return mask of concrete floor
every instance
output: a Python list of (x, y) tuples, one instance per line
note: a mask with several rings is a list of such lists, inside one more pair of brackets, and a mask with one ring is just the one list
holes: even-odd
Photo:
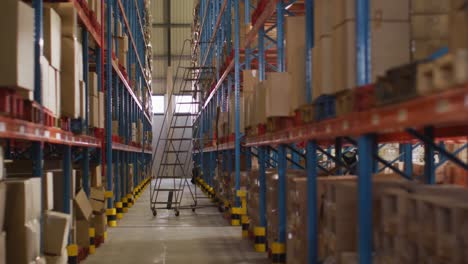
[[(118, 223), (118, 227), (108, 229), (108, 241), (96, 250), (96, 254), (88, 256), (84, 264), (118, 264), (122, 263), (144, 264), (148, 263), (157, 264), (184, 264), (188, 263), (199, 264), (236, 264), (259, 263), (269, 263), (265, 254), (254, 252), (252, 242), (241, 238), (241, 227), (231, 227), (215, 207), (199, 209), (194, 213), (190, 210), (182, 210), (179, 217), (175, 216), (172, 210), (159, 210), (157, 216), (153, 217), (149, 203), (149, 186), (136, 203)], [(190, 204), (190, 195), (184, 195), (185, 204)], [(198, 204), (212, 204), (206, 199), (201, 199)]]

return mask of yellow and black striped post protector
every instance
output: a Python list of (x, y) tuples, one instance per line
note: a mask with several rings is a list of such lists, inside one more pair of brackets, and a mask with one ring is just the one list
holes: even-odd
[(128, 208), (131, 208), (133, 205), (133, 196), (132, 194), (128, 194), (127, 197)]
[(128, 205), (127, 198), (125, 197), (121, 199), (122, 205), (122, 209), (123, 213), (127, 213), (128, 211)]
[(224, 210), (225, 212), (229, 212), (229, 203), (226, 199), (224, 202)]
[(240, 217), (239, 208), (235, 207), (234, 206), (231, 210), (231, 225), (234, 226), (240, 226)]
[(109, 227), (116, 227), (117, 225), (116, 209), (114, 208), (109, 208), (111, 209), (106, 209), (107, 222)]
[(88, 231), (89, 235), (90, 242), (89, 249), (89, 254), (95, 254), (96, 250), (95, 243), (95, 229), (93, 228), (89, 228), (89, 233)]
[(106, 230), (103, 234), (103, 242), (107, 241), (107, 232)]
[(116, 209), (116, 218), (118, 219), (122, 219), (123, 217), (123, 203), (121, 202), (117, 202), (115, 203)]
[(249, 223), (250, 223), (249, 219), (247, 215), (243, 215), (241, 216), (242, 232), (242, 237), (244, 238), (248, 238), (249, 234), (248, 235), (249, 229)]
[(71, 264), (78, 264), (78, 245), (76, 244), (72, 244), (67, 246), (68, 259), (68, 263)]
[(113, 198), (113, 192), (111, 191), (106, 191), (105, 193), (105, 197), (106, 199)]
[(255, 236), (254, 243), (254, 247), (256, 252), (266, 252), (266, 231), (265, 227), (254, 227), (254, 238)]
[(283, 243), (274, 242), (271, 249), (272, 251), (272, 263), (277, 264), (281, 264), (286, 263), (286, 257), (285, 244)]

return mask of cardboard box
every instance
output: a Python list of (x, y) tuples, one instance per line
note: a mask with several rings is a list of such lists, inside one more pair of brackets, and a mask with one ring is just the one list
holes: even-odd
[(412, 39), (448, 39), (449, 35), (449, 14), (443, 14), (441, 15), (413, 15), (411, 18), (411, 35)]
[(40, 256), (40, 223), (36, 218), (23, 224), (18, 224), (14, 227), (8, 228), (7, 233), (8, 234), (7, 239), (7, 263), (24, 264), (28, 264), (35, 259)]
[[(330, 36), (333, 29), (333, 17), (332, 0), (316, 0), (314, 3), (314, 7), (315, 39), (318, 40), (324, 36)], [(306, 34), (301, 34), (304, 35)]]
[(46, 3), (45, 6), (48, 7), (52, 7), (59, 15), (61, 19), (61, 37), (67, 37), (73, 39), (78, 37), (78, 21), (77, 10), (74, 6), (74, 3)]
[[(90, 244), (89, 229), (91, 226), (89, 221), (85, 220), (77, 220), (76, 223), (76, 242), (78, 246), (88, 248)], [(88, 219), (91, 220), (92, 222), (92, 219)]]
[(449, 45), (450, 51), (454, 52), (460, 49), (468, 49), (468, 26), (467, 28), (468, 20), (468, 8), (464, 9), (456, 10), (452, 10), (450, 14), (449, 25), (450, 30), (449, 31)]
[[(371, 46), (371, 82), (376, 81), (377, 77), (382, 75), (390, 68), (408, 63), (410, 59), (410, 41), (409, 24), (406, 22), (371, 22), (371, 33), (372, 37)], [(335, 29), (332, 36), (333, 54), (332, 58), (335, 71), (334, 78), (334, 86), (336, 92), (346, 89), (352, 88), (356, 86), (356, 60), (355, 37), (355, 21), (349, 21)]]
[(316, 56), (317, 56), (316, 60), (317, 64), (314, 64), (317, 69), (316, 75), (313, 75), (317, 78), (316, 82), (316, 86), (313, 86), (313, 97), (314, 99), (322, 94), (331, 94), (335, 92), (334, 81), (334, 70), (340, 67), (334, 67), (332, 58), (333, 54), (332, 37), (325, 36), (320, 39), (316, 44)]
[(0, 232), (4, 230), (5, 217), (6, 211), (5, 213), (6, 207), (7, 188), (7, 187), (5, 183), (1, 181), (0, 182)]
[(265, 110), (265, 114), (267, 118), (271, 117), (275, 117), (290, 116), (290, 104), (289, 100), (284, 100), (284, 98), (288, 98), (291, 90), (291, 78), (289, 73), (285, 72), (268, 72), (266, 77), (265, 86), (265, 92), (266, 96), (265, 103), (266, 107)]
[(105, 207), (105, 203), (104, 201), (100, 201), (92, 199), (89, 200), (92, 210), (93, 213), (96, 214), (104, 213), (106, 208)]
[(48, 73), (48, 83), (49, 83), (47, 99), (47, 105), (43, 105), (45, 106), (52, 112), (54, 116), (59, 116), (60, 112), (57, 112), (57, 104), (56, 106), (57, 99), (57, 95), (56, 90), (57, 92), (55, 69), (51, 66), (49, 66)]
[(0, 10), (0, 32), (2, 32), (2, 41), (0, 45), (0, 73), (0, 87), (18, 87), (32, 92), (34, 88), (34, 10), (28, 5), (21, 1), (7, 1), (2, 3), (2, 7)]
[(62, 255), (63, 249), (67, 247), (71, 219), (70, 215), (57, 212), (49, 211), (45, 211), (44, 230), (44, 253), (52, 255)]
[(433, 39), (429, 40), (412, 40), (411, 43), (411, 57), (412, 61), (416, 61), (426, 59), (437, 51), (444, 47), (448, 46), (448, 40), (446, 39)]
[(93, 212), (96, 214), (103, 213), (105, 210), (105, 189), (102, 187), (93, 187), (91, 188), (90, 197), (90, 202), (93, 209)]
[(102, 185), (102, 175), (101, 166), (97, 166), (91, 169), (91, 186), (94, 187), (101, 187)]
[(89, 99), (89, 109), (90, 107), (89, 114), (89, 123), (90, 127), (99, 127), (99, 104), (98, 97), (94, 96), (90, 96)]
[(104, 92), (98, 92), (98, 96), (99, 114), (99, 128), (104, 128), (105, 120), (105, 105)]
[(44, 7), (43, 18), (43, 32), (44, 44), (43, 48), (44, 52), (44, 56), (47, 58), (51, 65), (53, 67), (57, 70), (60, 70), (60, 66), (61, 58), (60, 60), (61, 52), (61, 20), (59, 15), (50, 7)]
[(255, 90), (254, 95), (254, 99), (255, 105), (254, 109), (255, 113), (255, 123), (252, 125), (265, 124), (266, 124), (267, 119), (265, 109), (266, 111), (266, 88), (265, 81), (261, 81), (263, 82), (260, 82)]
[(62, 67), (61, 78), (61, 111), (62, 115), (77, 119), (81, 113), (81, 103), (80, 74), (79, 63), (81, 51), (81, 44), (76, 40), (66, 38), (62, 38), (62, 50), (61, 63)]
[(68, 253), (66, 248), (64, 248), (61, 253), (60, 255), (55, 256), (49, 255), (45, 255), (45, 259), (47, 264), (67, 264), (68, 262)]
[(90, 203), (87, 197), (85, 192), (81, 189), (76, 195), (75, 200), (74, 198), (74, 203), (76, 210), (77, 213), (76, 218), (80, 220), (84, 220), (88, 221), (92, 214), (92, 208)]
[(43, 187), (43, 196), (42, 194), (43, 200), (42, 205), (44, 210), (53, 210), (54, 208), (54, 187), (53, 180), (54, 182), (54, 177), (52, 172), (45, 172), (43, 179), (42, 185)]
[(6, 248), (6, 232), (0, 231), (0, 264), (6, 264), (6, 253), (7, 255)]
[(35, 219), (39, 219), (41, 214), (41, 178), (31, 178), (29, 179), (10, 179), (5, 181), (7, 189), (6, 208), (5, 221), (5, 226), (7, 230), (18, 226), (22, 226), (26, 223)]
[(88, 94), (91, 98), (91, 96), (98, 97), (98, 75), (95, 73), (97, 72), (89, 72), (88, 75)]
[(243, 90), (241, 91), (246, 92), (253, 93), (256, 86), (258, 85), (259, 81), (259, 74), (258, 70), (244, 70), (242, 71), (243, 83)]
[(101, 213), (99, 214), (95, 214), (93, 219), (92, 220), (92, 225), (95, 229), (95, 232), (96, 236), (102, 236), (107, 229), (107, 217), (105, 213)]
[(450, 3), (454, 1), (449, 0), (443, 1), (445, 0), (411, 0), (411, 13), (414, 14), (441, 14), (449, 12), (450, 8)]
[(305, 31), (306, 25), (305, 20), (305, 16), (286, 16), (285, 30), (286, 34), (285, 36), (286, 40), (286, 65), (290, 80), (289, 86), (290, 92), (288, 103), (290, 104), (289, 114), (293, 114), (299, 107), (307, 103), (306, 92), (305, 88), (306, 84), (305, 70), (307, 53), (306, 48)]
[(60, 117), (61, 115), (61, 76), (60, 72), (56, 70), (55, 73), (55, 95), (56, 93), (55, 100), (55, 113), (57, 117)]

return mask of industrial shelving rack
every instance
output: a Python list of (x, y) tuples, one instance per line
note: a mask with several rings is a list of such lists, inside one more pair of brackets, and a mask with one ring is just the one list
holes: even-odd
[[(111, 17), (103, 15), (114, 13), (115, 18), (114, 23), (121, 21), (130, 41), (129, 62), (137, 64), (136, 75), (147, 81), (145, 67), (148, 63), (145, 59), (145, 50), (146, 46), (143, 25), (144, 19), (150, 19), (144, 11), (145, 0), (124, 1), (118, 0), (107, 1), (101, 0), (101, 21), (97, 21), (92, 15), (86, 1), (78, 0), (69, 0), (75, 7), (82, 30), (83, 68), (86, 96), (86, 112), (82, 124), (83, 133), (79, 135), (53, 127), (44, 125), (43, 110), (40, 106), (40, 122), (35, 123), (8, 117), (0, 116), (0, 138), (6, 141), (5, 157), (9, 159), (17, 148), (10, 148), (11, 141), (31, 142), (30, 156), (33, 162), (33, 177), (43, 177), (43, 160), (49, 155), (58, 156), (63, 159), (64, 193), (63, 199), (67, 201), (71, 199), (71, 182), (72, 164), (81, 163), (82, 169), (83, 188), (88, 196), (90, 192), (89, 177), (90, 161), (103, 167), (103, 174), (106, 178), (106, 194), (112, 194), (108, 199), (107, 208), (115, 208), (114, 200), (119, 201), (136, 190), (127, 190), (124, 180), (129, 177), (128, 170), (118, 170), (133, 162), (134, 186), (137, 186), (150, 176), (147, 171), (152, 155), (151, 147), (143, 143), (152, 131), (151, 115), (145, 105), (151, 105), (151, 96), (144, 97), (146, 101), (142, 101), (137, 97), (128, 80), (114, 58), (112, 50), (109, 46), (112, 42), (112, 32), (104, 28), (111, 28)], [(89, 111), (88, 92), (88, 73), (92, 63), (98, 77), (98, 90), (105, 92), (105, 130), (91, 132), (88, 126)], [(34, 0), (33, 5), (35, 12), (35, 59), (34, 100), (41, 106), (41, 76), (40, 58), (43, 53), (41, 46), (43, 35), (43, 4), (50, 1)], [(131, 123), (139, 120), (143, 121), (144, 137), (142, 142), (131, 142)], [(119, 134), (112, 136), (112, 116), (119, 122)], [(151, 94), (150, 82), (145, 81), (141, 93)], [(64, 213), (71, 213), (70, 203), (64, 202)], [(44, 149), (45, 145), (52, 150), (45, 154)], [(122, 140), (114, 137), (119, 135)], [(103, 12), (105, 6), (108, 12)], [(112, 166), (116, 166), (113, 173)], [(92, 40), (96, 45), (91, 45)]]
[[(229, 0), (219, 1), (199, 0), (198, 13), (196, 22), (199, 27), (195, 35), (199, 65), (217, 67), (218, 72), (214, 83), (203, 101), (203, 106), (197, 119), (199, 130), (199, 150), (192, 156), (202, 170), (203, 181), (211, 185), (218, 156), (225, 157), (235, 156), (234, 168), (229, 158), (222, 166), (229, 173), (235, 173), (235, 188), (240, 189), (240, 153), (246, 154), (247, 168), (251, 168), (250, 156), (256, 151), (259, 163), (259, 176), (260, 190), (265, 188), (265, 169), (276, 162), (279, 176), (279, 243), (286, 243), (286, 181), (287, 153), (295, 143), (305, 143), (305, 155), (298, 151), (291, 151), (292, 160), (297, 162), (302, 155), (306, 162), (307, 181), (308, 239), (308, 263), (318, 263), (317, 192), (318, 158), (325, 148), (335, 148), (335, 156), (328, 156), (339, 165), (344, 146), (356, 146), (359, 151), (358, 170), (358, 245), (359, 263), (372, 263), (372, 174), (378, 172), (378, 162), (382, 163), (396, 173), (408, 178), (412, 173), (412, 145), (418, 141), (425, 147), (424, 174), (428, 184), (435, 184), (435, 169), (434, 152), (438, 152), (445, 160), (449, 160), (467, 170), (468, 165), (455, 156), (460, 150), (450, 154), (438, 141), (456, 139), (466, 142), (468, 127), (468, 83), (457, 89), (401, 103), (298, 127), (292, 127), (277, 132), (251, 137), (242, 134), (240, 130), (240, 69), (249, 69), (254, 65), (258, 68), (260, 81), (264, 80), (266, 70), (285, 71), (284, 29), (284, 15), (306, 14), (306, 87), (307, 99), (310, 100), (313, 88), (311, 72), (312, 66), (311, 51), (314, 46), (314, 1), (260, 0), (257, 5), (252, 5), (250, 0)], [(356, 48), (358, 52), (356, 63), (358, 87), (370, 83), (370, 35), (369, 0), (356, 0)], [(216, 116), (218, 105), (224, 113), (231, 96), (235, 96), (235, 133), (229, 142), (214, 145), (203, 143), (203, 134), (208, 133), (208, 138), (213, 138), (215, 133), (211, 125)], [(401, 144), (399, 159), (389, 162), (377, 156), (379, 145), (392, 142)], [(266, 227), (265, 192), (260, 191), (258, 199), (259, 205), (260, 226)], [(240, 43), (240, 23), (252, 26), (245, 36), (245, 43)], [(391, 164), (400, 159), (406, 164), (402, 172)], [(223, 43), (226, 50), (233, 52), (225, 61), (221, 61)], [(276, 40), (267, 35), (272, 29), (276, 29)], [(231, 48), (231, 22), (234, 28), (234, 37)], [(245, 12), (245, 21), (240, 21), (240, 12)], [(277, 153), (270, 153), (271, 147), (277, 148)], [(240, 10), (240, 2), (244, 3), (244, 10)], [(257, 47), (252, 46), (257, 37)]]

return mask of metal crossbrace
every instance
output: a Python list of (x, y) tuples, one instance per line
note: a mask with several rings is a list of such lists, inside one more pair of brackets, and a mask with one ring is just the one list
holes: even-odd
[[(161, 144), (163, 147), (163, 152), (159, 160), (159, 165), (150, 187), (150, 208), (155, 216), (158, 209), (173, 209), (177, 217), (180, 209), (190, 209), (194, 210), (197, 208), (197, 187), (192, 187), (189, 181), (191, 177), (191, 156), (194, 146), (192, 138), (184, 138), (186, 131), (198, 129), (193, 124), (193, 115), (189, 114), (177, 114), (181, 108), (179, 103), (175, 103), (175, 111), (172, 111), (172, 106), (171, 102), (174, 95), (180, 94), (180, 91), (187, 91), (196, 85), (191, 81), (180, 82), (179, 87), (172, 87), (168, 102), (162, 123), (156, 146), (154, 150), (151, 168), (152, 174), (155, 171), (152, 166), (156, 166), (156, 152)], [(183, 79), (189, 79), (201, 69), (194, 67), (180, 67), (182, 56), (181, 55), (174, 78), (177, 79), (179, 72), (183, 71)], [(194, 94), (189, 105), (189, 113), (197, 112), (200, 107), (200, 98)], [(185, 189), (188, 189), (193, 203), (187, 206), (182, 205), (183, 198)], [(183, 54), (187, 44), (191, 44), (190, 40), (185, 40), (181, 54)], [(172, 180), (170, 188), (162, 182), (166, 180)], [(163, 192), (167, 193), (167, 197), (161, 197)], [(166, 206), (157, 207), (165, 204)]]

